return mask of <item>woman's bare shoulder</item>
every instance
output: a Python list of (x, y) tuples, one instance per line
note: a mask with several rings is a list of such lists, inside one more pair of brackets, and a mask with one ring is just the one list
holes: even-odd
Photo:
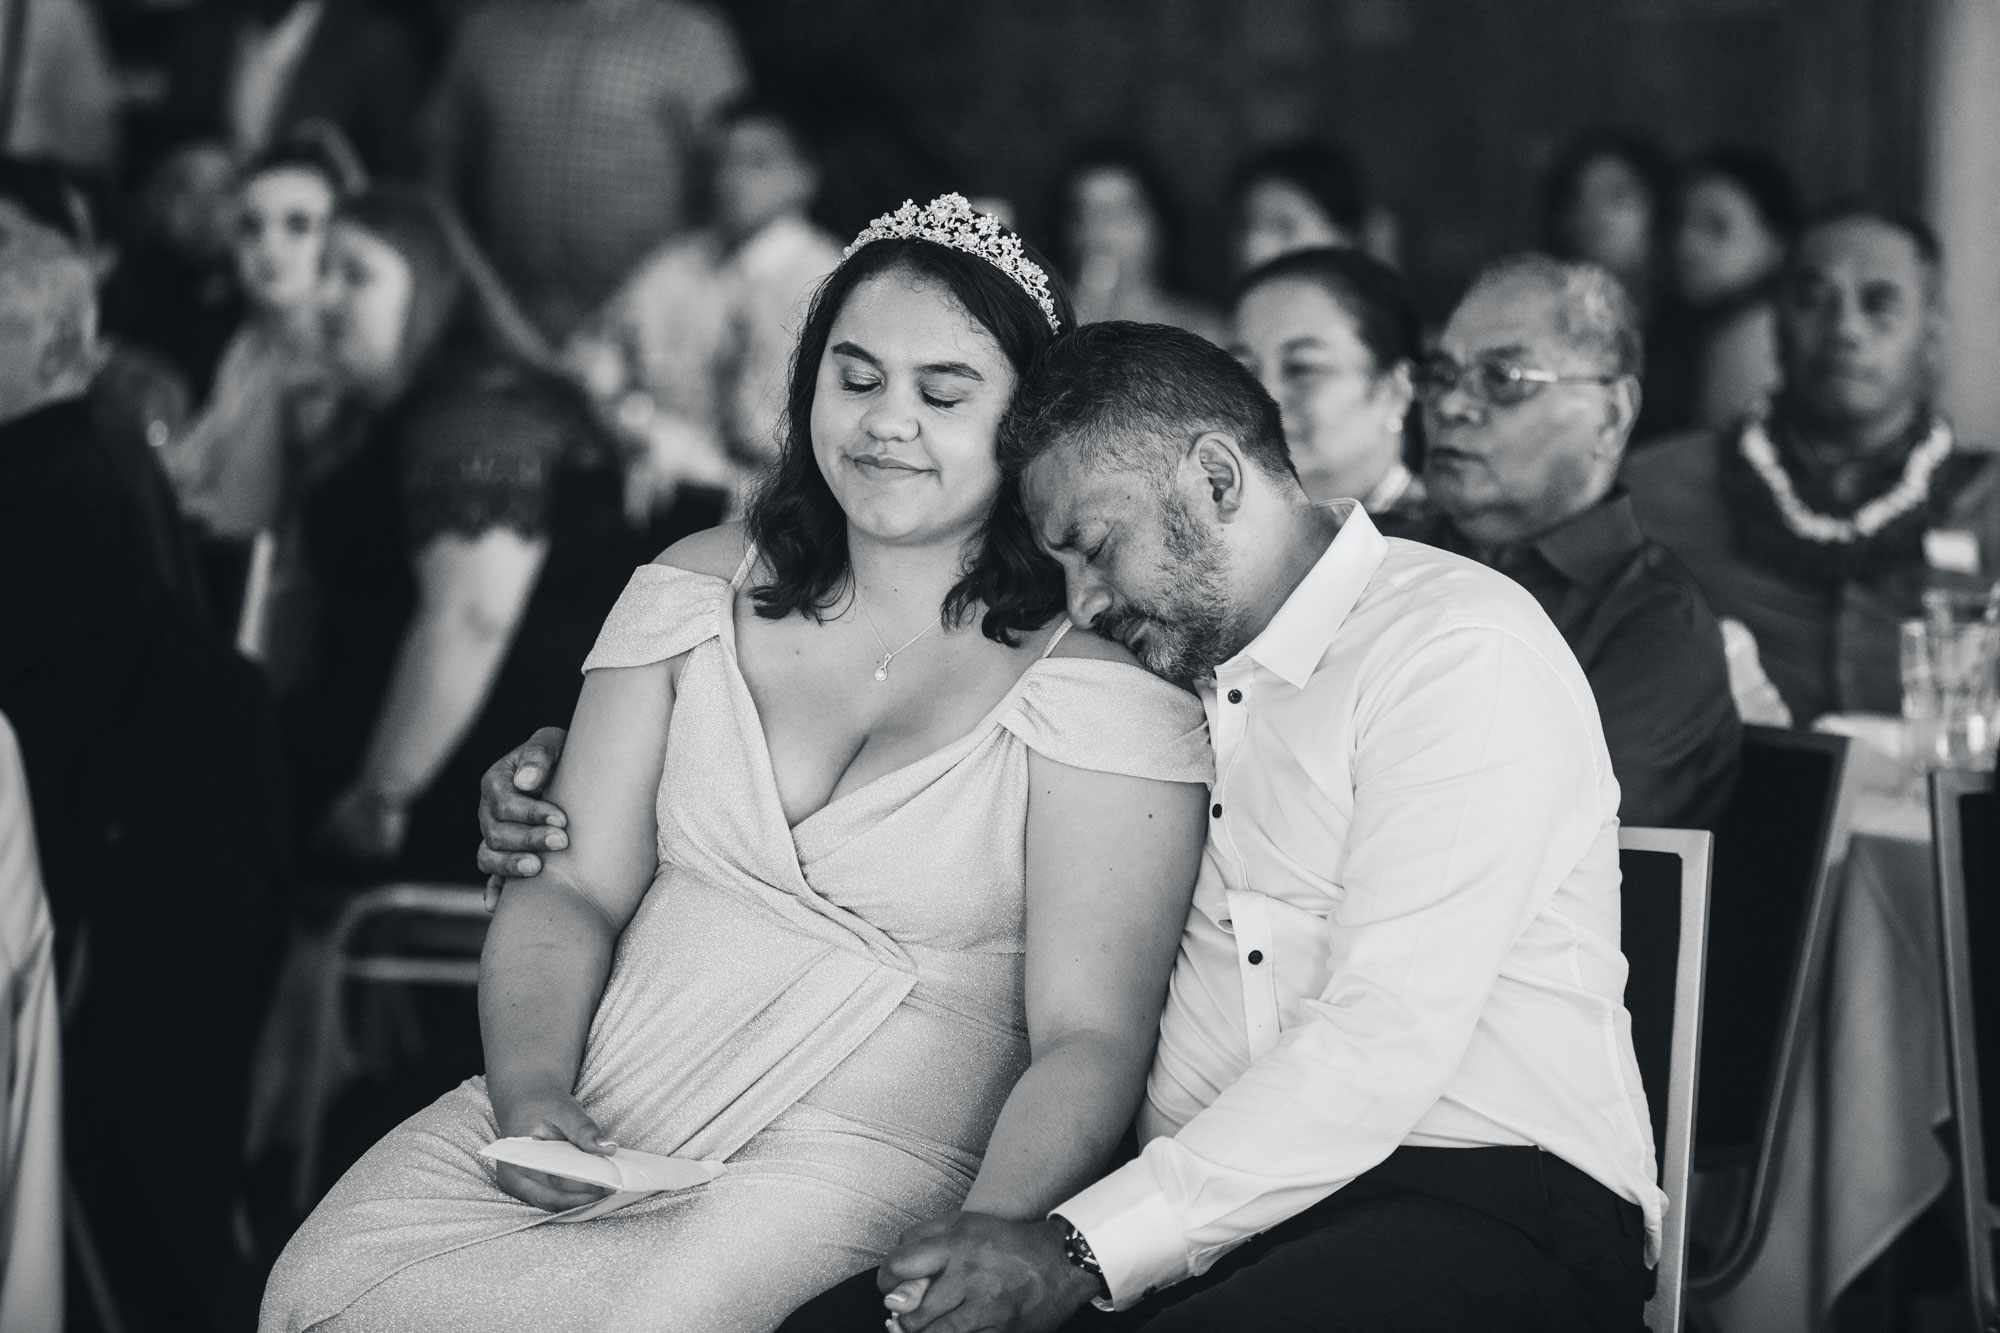
[(732, 522), (691, 535), (675, 543), (659, 555), (653, 563), (678, 568), (727, 580), (734, 577), (749, 547), (749, 539), (743, 523)]
[(1073, 626), (1049, 654), (1053, 658), (1072, 658), (1115, 662), (1135, 666), (1141, 665), (1131, 651), (1121, 644), (1106, 638), (1091, 630)]

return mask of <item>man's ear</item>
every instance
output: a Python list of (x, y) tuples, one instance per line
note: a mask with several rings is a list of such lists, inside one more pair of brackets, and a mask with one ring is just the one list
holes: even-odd
[(1236, 440), (1226, 432), (1210, 431), (1199, 436), (1190, 446), (1187, 457), (1189, 465), (1196, 469), (1220, 520), (1230, 521), (1243, 504), (1247, 466)]
[(1644, 394), (1637, 376), (1626, 375), (1608, 385), (1605, 400), (1605, 415), (1600, 434), (1600, 454), (1609, 451), (1622, 451), (1628, 441), (1641, 409)]

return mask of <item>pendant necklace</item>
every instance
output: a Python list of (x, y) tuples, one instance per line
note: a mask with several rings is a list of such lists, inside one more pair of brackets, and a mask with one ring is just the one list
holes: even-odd
[(909, 648), (940, 623), (942, 612), (907, 642), (895, 649), (890, 649), (864, 604), (856, 596), (853, 603), (861, 612), (883, 653), (874, 670), (873, 677), (876, 682), (886, 681), (889, 667), (894, 657)]

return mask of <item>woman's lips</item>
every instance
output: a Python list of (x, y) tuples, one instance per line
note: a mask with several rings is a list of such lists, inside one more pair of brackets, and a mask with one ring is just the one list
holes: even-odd
[(850, 463), (859, 469), (865, 469), (894, 477), (906, 477), (918, 475), (929, 470), (889, 458), (877, 456), (854, 455), (849, 457)]

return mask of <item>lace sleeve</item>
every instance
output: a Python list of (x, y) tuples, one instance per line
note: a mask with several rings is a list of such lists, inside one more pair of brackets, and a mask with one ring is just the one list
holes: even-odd
[(447, 533), (474, 537), (503, 526), (531, 539), (546, 533), (549, 492), (554, 471), (566, 453), (571, 427), (560, 412), (522, 395), (471, 387), (416, 408), (404, 420), (400, 445), (400, 483), (409, 540), (417, 548)]

